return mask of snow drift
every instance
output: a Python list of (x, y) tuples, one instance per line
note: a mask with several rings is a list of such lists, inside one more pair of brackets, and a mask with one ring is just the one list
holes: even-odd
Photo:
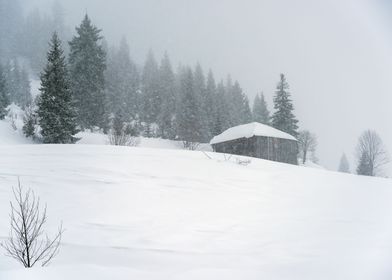
[(11, 190), (19, 175), (24, 186), (33, 188), (43, 201), (48, 201), (49, 229), (54, 231), (61, 219), (66, 229), (60, 254), (48, 268), (23, 269), (11, 259), (0, 256), (0, 279), (66, 280), (73, 279), (93, 280), (158, 279), (229, 279), (313, 279), (390, 279), (392, 258), (392, 185), (390, 180), (354, 176), (254, 159), (249, 166), (240, 166), (233, 161), (225, 161), (221, 155), (210, 153), (213, 159), (208, 159), (202, 152), (84, 145), (20, 145), (16, 146), (0, 146), (0, 239), (5, 238), (9, 232), (8, 225), (9, 201), (12, 196)]

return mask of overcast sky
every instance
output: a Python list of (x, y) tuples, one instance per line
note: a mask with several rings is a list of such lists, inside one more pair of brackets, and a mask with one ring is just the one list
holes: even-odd
[[(158, 58), (167, 49), (174, 64), (181, 62), (195, 64), (198, 60), (205, 69), (211, 68), (219, 79), (229, 73), (240, 82), (245, 92), (252, 98), (258, 92), (263, 91), (267, 98), (271, 109), (274, 90), (280, 73), (285, 73), (291, 88), (292, 96), (301, 128), (310, 130), (317, 134), (319, 141), (318, 153), (321, 164), (331, 169), (337, 168), (341, 154), (345, 152), (353, 162), (357, 138), (363, 130), (370, 128), (377, 130), (392, 154), (392, 131), (390, 122), (392, 118), (392, 55), (392, 22), (388, 22), (388, 1), (375, 0), (193, 0), (67, 0), (61, 2), (65, 8), (68, 23), (74, 25), (80, 22), (86, 10), (96, 25), (103, 29), (103, 34), (111, 42), (118, 42), (122, 36), (126, 36), (131, 46), (132, 57), (141, 64), (148, 49), (152, 47)], [(48, 9), (52, 0), (24, 0), (28, 8), (35, 6)]]

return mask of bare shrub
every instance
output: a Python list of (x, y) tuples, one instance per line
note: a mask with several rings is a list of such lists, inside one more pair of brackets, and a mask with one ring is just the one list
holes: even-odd
[(304, 130), (299, 132), (298, 138), (299, 150), (300, 156), (302, 160), (302, 163), (305, 164), (308, 158), (308, 154), (311, 153), (314, 160), (315, 156), (315, 152), (317, 145), (317, 137), (309, 131), (308, 130)]
[(368, 131), (363, 132), (359, 139), (356, 151), (357, 160), (358, 160), (357, 172), (359, 175), (374, 176), (380, 176), (382, 173), (382, 167), (389, 162), (389, 158), (388, 153), (379, 135), (375, 131), (371, 130), (366, 130)]
[(0, 244), (6, 251), (6, 255), (16, 260), (26, 268), (30, 268), (39, 262), (43, 266), (47, 266), (58, 253), (63, 231), (61, 224), (54, 238), (49, 238), (45, 231), (44, 227), (47, 220), (46, 204), (42, 209), (40, 206), (40, 200), (31, 189), (24, 191), (18, 180), (18, 187), (13, 188), (15, 202), (10, 202), (11, 209), (10, 220), (11, 229), (9, 238), (4, 242)]
[(191, 150), (193, 151), (197, 149), (200, 144), (199, 142), (183, 141), (182, 141), (184, 149)]
[(33, 103), (27, 106), (26, 106), (23, 117), (23, 122), (24, 124), (22, 129), (24, 134), (27, 138), (31, 137), (32, 139), (36, 139), (37, 137), (37, 128), (38, 122), (34, 104)]
[(126, 126), (128, 125), (124, 125), (124, 126), (121, 130), (111, 129), (108, 138), (109, 136), (109, 141), (110, 145), (121, 146), (128, 146), (135, 147), (139, 145), (140, 143), (140, 138), (136, 136), (133, 136), (130, 129)]
[(17, 115), (15, 114), (10, 114), (10, 119), (11, 127), (14, 128), (12, 129), (16, 131), (17, 129), (16, 121), (17, 117)]
[(138, 136), (138, 129), (136, 123), (128, 123), (124, 121), (123, 115), (118, 111), (114, 116), (111, 128), (108, 136), (110, 145), (121, 146), (138, 146), (140, 143), (140, 139)]

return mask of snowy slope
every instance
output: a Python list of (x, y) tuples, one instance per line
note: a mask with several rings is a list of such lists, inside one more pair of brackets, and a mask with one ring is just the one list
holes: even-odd
[[(31, 144), (35, 143), (31, 140), (26, 138), (22, 133), (23, 121), (23, 111), (13, 104), (10, 108), (9, 116), (7, 116), (5, 120), (0, 120), (0, 145), (10, 145)], [(183, 149), (183, 145), (181, 141), (174, 141), (156, 138), (148, 138), (140, 137), (140, 142), (138, 147), (148, 148), (169, 149), (174, 149), (179, 150)], [(83, 131), (75, 135), (80, 139), (76, 144), (89, 145), (109, 145), (108, 136), (100, 132)], [(212, 151), (210, 144), (202, 144), (196, 149), (206, 151)], [(14, 115), (14, 120), (17, 130), (12, 129), (11, 115)]]
[(221, 155), (210, 153), (214, 159), (208, 159), (202, 152), (86, 145), (20, 145), (16, 146), (0, 146), (0, 239), (8, 234), (8, 202), (11, 196), (11, 186), (15, 185), (18, 174), (23, 184), (32, 188), (48, 203), (49, 225), (53, 230), (61, 219), (66, 229), (60, 254), (49, 268), (24, 271), (11, 259), (0, 256), (0, 279), (65, 280), (73, 279), (82, 280), (127, 279), (150, 280), (160, 279), (187, 280), (240, 280), (327, 279), (384, 280), (392, 278), (392, 181), (348, 175), (254, 159), (249, 166), (241, 166), (232, 161), (224, 161)]

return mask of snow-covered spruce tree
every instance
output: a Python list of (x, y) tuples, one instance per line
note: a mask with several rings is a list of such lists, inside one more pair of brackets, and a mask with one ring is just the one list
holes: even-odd
[(218, 85), (216, 91), (215, 101), (215, 105), (213, 127), (213, 135), (218, 135), (231, 126), (230, 117), (230, 113), (227, 95), (226, 93), (226, 89), (224, 84), (222, 80)]
[(274, 103), (274, 107), (275, 111), (272, 117), (272, 125), (276, 128), (289, 134), (295, 137), (299, 136), (298, 135), (298, 121), (293, 113), (294, 109), (289, 91), (289, 86), (283, 73), (280, 76), (280, 80), (277, 86), (277, 91), (275, 92)]
[(155, 132), (152, 129), (152, 124), (156, 124), (160, 113), (161, 104), (162, 100), (160, 93), (159, 76), (159, 69), (158, 64), (155, 59), (153, 52), (150, 50), (147, 57), (143, 70), (141, 82), (142, 95), (141, 99), (142, 104), (141, 119), (145, 124), (145, 130), (144, 132), (145, 136), (150, 137), (155, 136)]
[(194, 93), (194, 79), (192, 71), (189, 67), (182, 69), (180, 74), (180, 100), (178, 109), (177, 122), (177, 128), (179, 140), (183, 141), (185, 148), (190, 149), (195, 149), (202, 139), (202, 122), (200, 117), (201, 113), (200, 109), (201, 105), (200, 101)]
[(358, 175), (369, 176), (374, 176), (373, 173), (371, 165), (370, 160), (367, 153), (366, 152), (362, 152), (361, 156), (359, 157), (358, 164), (356, 171)]
[(27, 138), (31, 138), (35, 139), (37, 135), (36, 136), (36, 132), (38, 128), (38, 123), (36, 111), (36, 107), (33, 101), (31, 104), (24, 109), (23, 122), (24, 124), (22, 129), (23, 133)]
[(347, 155), (343, 153), (343, 155), (341, 157), (339, 165), (338, 171), (344, 173), (350, 173), (350, 168), (348, 160), (346, 156)]
[(252, 121), (252, 113), (249, 102), (249, 98), (245, 95), (243, 95), (243, 99), (242, 114), (242, 122), (243, 124), (248, 123)]
[(157, 123), (158, 123), (161, 138), (174, 140), (176, 136), (175, 120), (176, 104), (176, 96), (175, 77), (168, 54), (165, 52), (164, 56), (161, 62), (159, 70), (159, 79), (160, 95), (162, 96), (162, 100), (159, 114)]
[(132, 61), (128, 44), (126, 40), (122, 39), (119, 49), (113, 49), (108, 55), (107, 68), (105, 72), (107, 105), (107, 110), (109, 113), (114, 114), (119, 111), (123, 112), (125, 120), (129, 121), (137, 119), (138, 101), (137, 95), (139, 88), (139, 73), (136, 64)]
[(238, 81), (236, 81), (232, 85), (230, 76), (227, 81), (226, 92), (227, 99), (229, 112), (228, 113), (230, 117), (230, 122), (229, 126), (235, 126), (243, 124), (250, 122), (252, 118), (248, 100), (242, 90)]
[(69, 79), (66, 66), (65, 58), (61, 47), (61, 43), (56, 33), (54, 33), (50, 44), (50, 49), (47, 56), (47, 64), (41, 76), (41, 94), (38, 101), (37, 115), (44, 143), (56, 143), (62, 144), (71, 143), (75, 143), (77, 139), (73, 136), (77, 133), (76, 120), (76, 115), (72, 96), (69, 85)]
[(16, 98), (17, 98), (16, 103), (23, 108), (30, 105), (32, 101), (31, 90), (30, 82), (28, 73), (26, 69), (22, 68), (19, 74), (18, 91)]
[(0, 120), (3, 119), (4, 119), (7, 114), (7, 109), (6, 109), (9, 104), (9, 100), (7, 88), (6, 83), (6, 77), (2, 66), (0, 64)]
[(206, 116), (206, 118), (208, 122), (208, 136), (211, 137), (215, 136), (214, 133), (215, 133), (214, 128), (214, 124), (215, 118), (214, 120), (216, 105), (217, 107), (216, 100), (216, 90), (217, 90), (213, 72), (210, 70), (208, 74), (206, 87), (206, 91), (205, 98), (203, 101), (203, 105)]
[(264, 95), (263, 93), (259, 94), (261, 95), (257, 94), (254, 100), (253, 107), (252, 115), (253, 117), (253, 121), (268, 125), (269, 125), (271, 120), (270, 113), (267, 106), (267, 101), (266, 103)]
[(6, 86), (9, 92), (9, 98), (11, 103), (14, 103), (22, 108), (24, 108), (30, 104), (32, 100), (31, 93), (30, 82), (27, 71), (19, 66), (19, 64), (15, 61), (10, 61), (8, 64), (8, 68), (6, 72)]
[(198, 101), (199, 106), (200, 106), (199, 110), (200, 116), (199, 116), (201, 128), (200, 134), (201, 132), (201, 142), (210, 142), (208, 141), (212, 139), (211, 138), (209, 134), (208, 122), (205, 105), (206, 95), (206, 82), (204, 74), (201, 66), (198, 62), (197, 64), (194, 71), (194, 93), (195, 97)]
[(77, 34), (70, 42), (69, 66), (70, 72), (71, 90), (76, 104), (79, 123), (82, 129), (97, 127), (102, 128), (106, 128), (107, 124), (107, 116), (105, 113), (105, 101), (106, 101), (104, 89), (104, 73), (106, 66), (106, 54), (101, 43), (102, 36), (100, 35), (101, 31), (91, 23), (90, 18), (86, 15), (80, 26), (76, 28)]

